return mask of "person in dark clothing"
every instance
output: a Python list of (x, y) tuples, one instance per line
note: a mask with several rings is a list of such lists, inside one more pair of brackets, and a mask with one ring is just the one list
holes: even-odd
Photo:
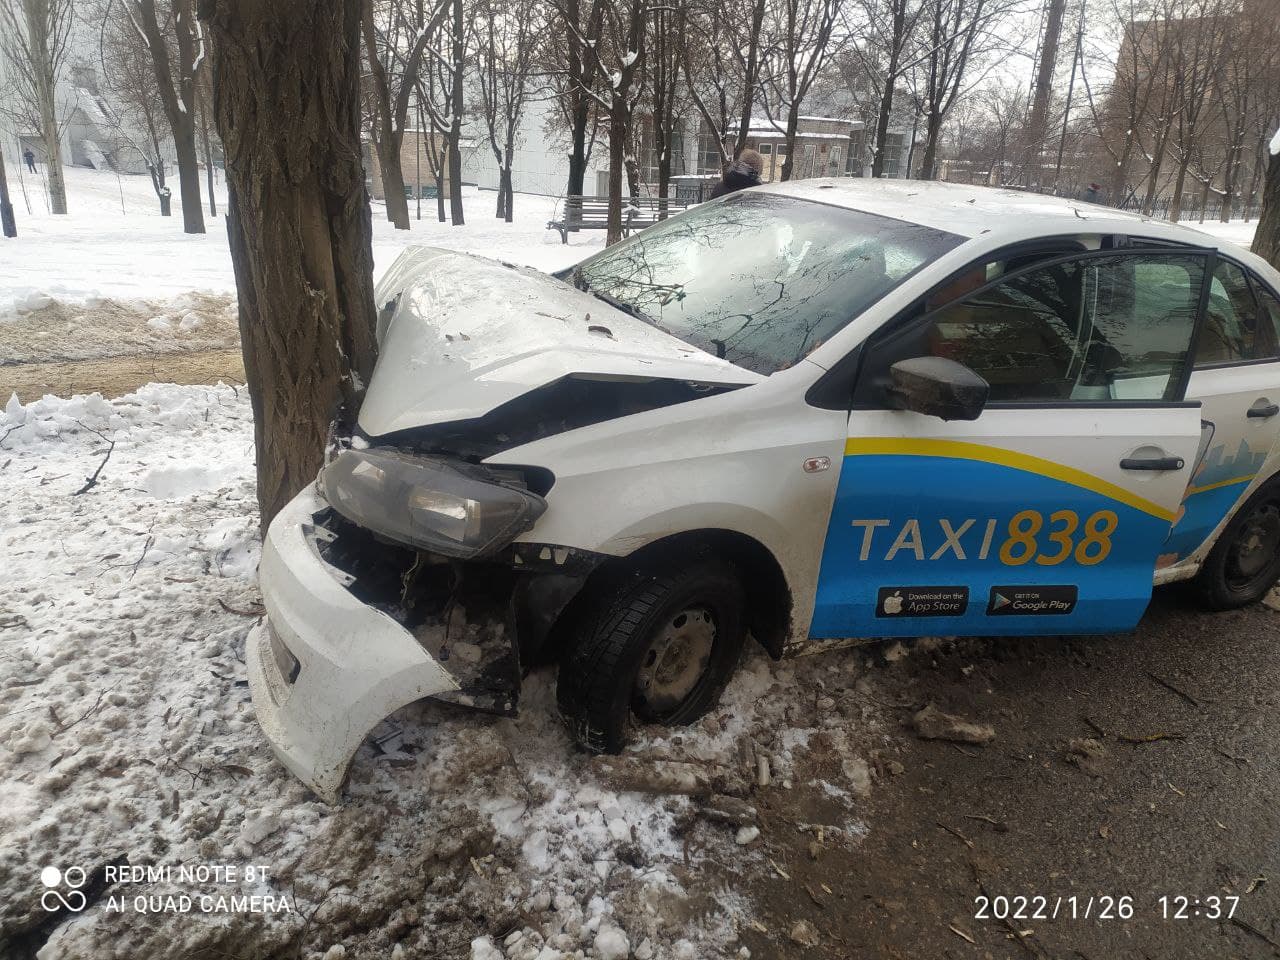
[(35, 160), (35, 156), (32, 150), (29, 147), (24, 150), (23, 157), (28, 169), (32, 174), (36, 173)]
[(761, 183), (762, 157), (756, 150), (748, 149), (742, 152), (739, 157), (728, 165), (720, 181), (712, 190), (710, 197), (713, 199), (735, 191), (759, 185)]

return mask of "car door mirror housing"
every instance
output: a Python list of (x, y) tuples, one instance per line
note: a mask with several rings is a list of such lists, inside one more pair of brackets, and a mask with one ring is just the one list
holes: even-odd
[(901, 360), (891, 365), (888, 392), (892, 404), (897, 408), (937, 417), (945, 421), (956, 420), (976, 420), (984, 409), (989, 393), (989, 385), (985, 379), (965, 365), (943, 357), (923, 356)]

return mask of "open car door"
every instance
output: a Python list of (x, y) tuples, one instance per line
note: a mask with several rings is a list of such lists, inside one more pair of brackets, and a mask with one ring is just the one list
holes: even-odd
[[(891, 324), (866, 345), (822, 564), (811, 631), (813, 637), (1102, 633), (1134, 628), (1149, 602), (1155, 565), (1184, 493), (1201, 438), (1199, 405), (1183, 400), (1211, 251), (1074, 253), (1006, 274), (938, 310)], [(912, 408), (891, 390), (895, 362), (921, 356), (944, 357), (973, 371), (988, 383), (987, 401), (973, 420), (945, 420)]]

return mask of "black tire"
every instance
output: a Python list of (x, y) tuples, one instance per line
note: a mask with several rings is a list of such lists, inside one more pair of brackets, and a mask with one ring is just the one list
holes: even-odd
[(1200, 601), (1209, 610), (1219, 611), (1244, 607), (1261, 599), (1280, 577), (1280, 480), (1272, 480), (1265, 484), (1246, 501), (1226, 525), (1193, 582)]
[[(695, 721), (716, 705), (740, 658), (746, 634), (744, 589), (734, 567), (714, 555), (705, 553), (679, 566), (632, 571), (590, 600), (575, 642), (561, 664), (557, 684), (557, 698), (561, 714), (577, 742), (592, 753), (619, 753), (626, 744), (628, 720), (634, 712), (642, 720), (669, 725), (683, 725)], [(641, 670), (654, 677), (670, 655), (689, 666), (677, 673), (680, 682), (693, 684), (687, 693), (671, 694), (649, 701), (641, 684)], [(711, 624), (710, 650), (701, 668), (702, 657), (681, 656), (681, 647), (695, 644), (705, 650), (708, 616)], [(687, 643), (680, 640), (679, 630), (700, 631), (697, 640)], [(657, 645), (663, 644), (662, 662), (655, 663)]]

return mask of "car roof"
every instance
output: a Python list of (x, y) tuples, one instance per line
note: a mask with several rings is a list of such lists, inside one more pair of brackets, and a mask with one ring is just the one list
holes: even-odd
[(916, 223), (961, 236), (1012, 242), (1066, 234), (1122, 234), (1149, 237), (1203, 247), (1240, 249), (1203, 232), (1136, 213), (1065, 198), (1007, 189), (933, 181), (857, 178), (818, 178), (766, 184), (756, 190), (840, 206)]

